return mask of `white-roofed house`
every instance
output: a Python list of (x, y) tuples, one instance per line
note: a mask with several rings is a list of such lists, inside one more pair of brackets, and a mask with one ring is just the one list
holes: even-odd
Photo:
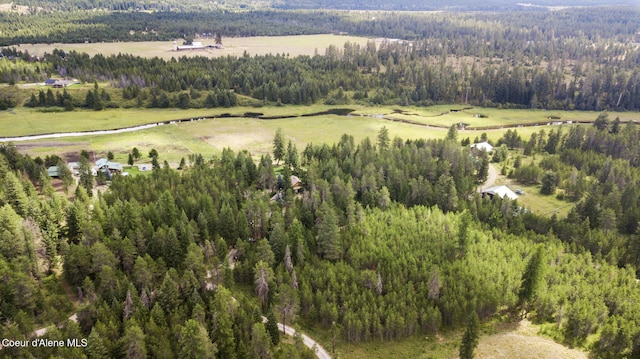
[(483, 198), (486, 195), (492, 198), (497, 195), (498, 197), (503, 198), (507, 197), (508, 199), (512, 200), (516, 200), (519, 196), (516, 194), (510, 189), (506, 186), (502, 185), (503, 186), (496, 186), (492, 187), (482, 190), (481, 194), (482, 194)]
[(475, 143), (470, 145), (471, 149), (480, 151), (481, 150), (486, 151), (487, 153), (492, 151), (494, 147), (490, 144), (487, 142), (482, 142), (478, 143)]

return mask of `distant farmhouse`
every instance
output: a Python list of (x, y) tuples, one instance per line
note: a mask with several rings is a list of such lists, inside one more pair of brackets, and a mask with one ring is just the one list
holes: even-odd
[(200, 42), (195, 41), (191, 43), (193, 44), (187, 45), (180, 45), (176, 46), (176, 51), (197, 50), (203, 50), (207, 48), (212, 49), (222, 49), (225, 47), (221, 44), (209, 45), (204, 45)]
[(191, 43), (193, 44), (187, 45), (180, 45), (176, 47), (176, 51), (193, 50), (204, 50), (205, 48), (202, 42), (197, 42), (195, 41)]
[(72, 80), (53, 79), (49, 78), (50, 79), (45, 80), (45, 85), (48, 86), (55, 88), (65, 88), (69, 86), (74, 84), (75, 82)]

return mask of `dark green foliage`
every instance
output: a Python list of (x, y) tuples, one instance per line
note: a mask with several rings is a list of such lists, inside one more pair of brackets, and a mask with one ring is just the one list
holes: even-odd
[(378, 143), (378, 149), (381, 151), (388, 149), (389, 144), (390, 140), (389, 135), (389, 130), (385, 127), (387, 126), (384, 126), (379, 130), (378, 135), (378, 140), (377, 145)]
[[(8, 147), (1, 147), (0, 170), (2, 181), (15, 181), (0, 192), (4, 217), (0, 229), (13, 241), (3, 239), (0, 260), (0, 285), (0, 314), (5, 324), (9, 319), (28, 329), (30, 319), (44, 316), (67, 318), (44, 306), (57, 307), (55, 298), (42, 290), (42, 274), (30, 260), (48, 246), (35, 240), (37, 227), (63, 257), (63, 274), (72, 287), (81, 287), (83, 298), (79, 327), (68, 326), (68, 330), (91, 338), (91, 351), (115, 357), (145, 353), (151, 357), (192, 357), (198, 348), (216, 346), (220, 357), (263, 357), (278, 352), (262, 322), (258, 300), (265, 311), (271, 307), (284, 322), (299, 317), (351, 343), (400, 339), (414, 335), (432, 335), (446, 328), (474, 327), (466, 308), (476, 308), (478, 322), (502, 317), (502, 309), (526, 305), (537, 321), (544, 322), (555, 337), (578, 346), (596, 332), (592, 350), (605, 357), (607, 350), (632, 355), (638, 334), (636, 302), (640, 304), (632, 266), (638, 259), (637, 165), (635, 155), (618, 149), (617, 143), (636, 150), (638, 133), (634, 126), (624, 126), (618, 134), (583, 126), (582, 135), (572, 130), (558, 142), (556, 155), (543, 157), (539, 166), (556, 174), (559, 188), (579, 188), (582, 176), (591, 181), (566, 220), (520, 212), (514, 202), (479, 198), (473, 189), (476, 171), (470, 151), (449, 140), (392, 141), (386, 151), (378, 151), (369, 138), (356, 145), (346, 134), (336, 145), (308, 145), (297, 172), (306, 185), (300, 196), (286, 195), (281, 204), (268, 202), (274, 192), (271, 162), (266, 156), (257, 167), (248, 153), (226, 150), (209, 162), (193, 157), (194, 166), (179, 172), (163, 168), (146, 176), (114, 177), (108, 192), (91, 200), (82, 186), (73, 204), (55, 195), (39, 203), (26, 171), (58, 158), (35, 161)], [(256, 288), (252, 305), (246, 300), (247, 292), (230, 299), (237, 287)], [(460, 356), (475, 347), (471, 329)], [(234, 270), (226, 268), (231, 245), (235, 245)], [(553, 259), (544, 276), (540, 274), (544, 256)], [(61, 350), (48, 355), (76, 357)], [(27, 217), (32, 212), (36, 225), (30, 228)], [(547, 135), (536, 138), (536, 147)]]
[(455, 124), (450, 126), (446, 137), (447, 140), (456, 141), (457, 141), (458, 131), (457, 132), (457, 127)]
[(283, 158), (284, 160), (285, 152), (285, 147), (283, 133), (281, 127), (276, 130), (275, 136), (273, 142), (273, 154), (274, 158), (278, 164)]
[(274, 313), (272, 309), (270, 308), (267, 312), (267, 321), (265, 324), (266, 329), (268, 333), (271, 338), (271, 341), (273, 345), (278, 345), (280, 341), (280, 333), (278, 327), (276, 318)]
[(549, 195), (553, 194), (555, 192), (557, 184), (556, 185), (557, 179), (556, 175), (552, 172), (546, 172), (542, 178), (541, 185), (540, 193), (542, 194)]
[(317, 240), (318, 246), (318, 254), (322, 257), (329, 260), (337, 260), (341, 258), (342, 254), (342, 246), (340, 233), (338, 225), (338, 221), (334, 212), (328, 205), (327, 203), (323, 203), (320, 208), (318, 216), (318, 222), (317, 226), (318, 230), (318, 236)]
[(542, 246), (538, 248), (529, 260), (522, 276), (521, 285), (518, 295), (518, 304), (521, 306), (528, 305), (536, 296), (543, 279), (545, 268), (545, 259)]
[(477, 346), (479, 341), (479, 337), (480, 325), (478, 316), (475, 311), (471, 311), (466, 325), (466, 329), (464, 334), (462, 340), (459, 352), (461, 359), (474, 359), (474, 352)]
[(184, 326), (180, 332), (179, 337), (179, 347), (178, 358), (183, 359), (212, 359), (216, 358), (217, 348), (211, 341), (205, 328), (195, 320), (191, 319), (186, 321)]

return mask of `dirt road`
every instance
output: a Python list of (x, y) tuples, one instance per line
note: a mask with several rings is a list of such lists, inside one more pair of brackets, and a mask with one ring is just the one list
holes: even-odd
[(482, 192), (483, 190), (493, 186), (498, 176), (498, 170), (491, 164), (489, 164), (488, 174), (487, 179), (485, 182), (478, 186), (478, 192)]

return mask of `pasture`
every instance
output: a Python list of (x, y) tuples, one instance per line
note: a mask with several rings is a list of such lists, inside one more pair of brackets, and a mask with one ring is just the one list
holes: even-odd
[[(374, 141), (381, 127), (386, 126), (391, 138), (398, 137), (403, 139), (444, 138), (448, 129), (387, 120), (377, 115), (364, 116), (316, 115), (312, 116), (283, 118), (267, 120), (241, 117), (220, 117), (199, 121), (161, 126), (132, 132), (107, 135), (95, 135), (15, 142), (19, 149), (34, 156), (44, 156), (51, 153), (70, 154), (86, 149), (99, 153), (114, 152), (116, 159), (126, 163), (128, 152), (134, 147), (147, 151), (155, 147), (161, 154), (161, 159), (172, 163), (191, 153), (200, 153), (210, 157), (228, 147), (236, 151), (246, 149), (256, 157), (271, 152), (273, 137), (277, 128), (282, 128), (286, 141), (291, 140), (301, 152), (307, 144), (334, 143), (345, 133), (353, 136), (357, 143), (367, 136)], [(212, 117), (230, 114), (241, 116), (246, 112), (260, 112), (267, 116), (297, 116), (329, 110), (331, 106), (318, 105), (310, 107), (302, 106), (270, 107), (259, 108), (239, 107), (228, 109), (197, 109), (185, 110), (165, 109), (122, 109), (98, 111), (77, 110), (72, 112), (42, 113), (32, 109), (19, 108), (9, 112), (0, 119), (0, 136), (19, 136), (39, 134), (110, 129), (185, 118)], [(459, 140), (468, 137), (473, 140), (484, 132), (495, 142), (507, 129), (496, 129), (484, 131), (464, 130), (459, 131)], [(518, 133), (527, 140), (531, 133), (544, 129), (548, 131), (559, 126), (518, 127)], [(389, 110), (382, 108), (359, 108), (358, 112), (376, 114)]]
[[(231, 108), (169, 109), (120, 108), (98, 111), (79, 109), (69, 112), (44, 112), (38, 109), (20, 107), (5, 111), (0, 120), (0, 137), (11, 137), (55, 133), (113, 129), (188, 118), (228, 116), (241, 117), (246, 113), (259, 113), (268, 117), (287, 117), (308, 115), (332, 110), (348, 108), (354, 110), (347, 118), (367, 118), (373, 121), (385, 119), (388, 124), (406, 122), (407, 127), (430, 127), (429, 132), (437, 132), (454, 124), (465, 123), (471, 125), (460, 131), (460, 136), (473, 138), (485, 132), (493, 139), (498, 139), (507, 127), (516, 127), (519, 133), (532, 133), (536, 127), (517, 127), (533, 123), (545, 123), (537, 128), (547, 128), (546, 123), (557, 121), (589, 122), (595, 120), (600, 113), (589, 111), (557, 111), (481, 108), (477, 107), (458, 112), (450, 112), (450, 109), (462, 108), (462, 105), (444, 105), (425, 107), (383, 107), (352, 105), (334, 106), (315, 104), (310, 106), (266, 106), (262, 107), (240, 106)], [(633, 112), (609, 113), (609, 121), (619, 116), (622, 122), (631, 121), (640, 122), (640, 114)], [(474, 113), (483, 113), (486, 118), (475, 118)], [(474, 129), (488, 126), (497, 128), (492, 130)], [(559, 118), (555, 120), (547, 120), (551, 116)], [(312, 120), (313, 116), (299, 118)]]
[[(165, 59), (178, 58), (184, 56), (190, 57), (203, 56), (211, 58), (225, 56), (242, 56), (245, 52), (250, 55), (285, 54), (290, 56), (305, 55), (312, 56), (317, 52), (324, 55), (325, 49), (332, 45), (341, 47), (347, 42), (365, 45), (370, 39), (365, 37), (333, 35), (328, 33), (318, 35), (272, 36), (244, 37), (226, 37), (222, 38), (224, 49), (213, 49), (176, 51), (176, 46), (182, 44), (182, 39), (171, 41), (126, 42), (106, 43), (80, 43), (68, 44), (64, 43), (42, 44), (24, 44), (18, 45), (18, 50), (27, 51), (32, 55), (41, 56), (45, 53), (52, 53), (54, 49), (60, 49), (66, 51), (84, 52), (92, 56), (98, 54), (106, 56), (121, 54), (132, 54), (137, 56), (150, 58), (157, 57)], [(215, 44), (215, 39), (194, 39), (206, 46)]]

